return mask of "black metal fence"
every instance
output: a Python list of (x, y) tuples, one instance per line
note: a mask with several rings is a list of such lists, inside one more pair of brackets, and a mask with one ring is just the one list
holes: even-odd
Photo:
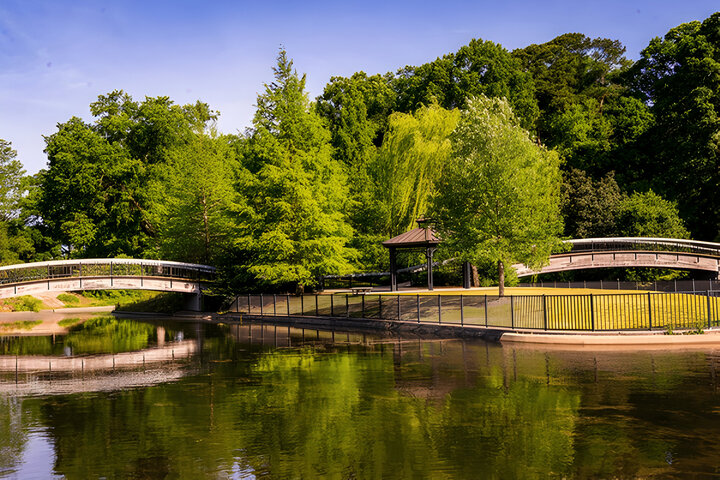
[(267, 316), (309, 316), (377, 319), (408, 322), (492, 327), (525, 330), (613, 331), (621, 330), (698, 329), (720, 326), (720, 298), (711, 294), (649, 293), (569, 295), (534, 295), (522, 296), (468, 295), (339, 294), (329, 295), (242, 295), (235, 298), (232, 310), (239, 313)]
[(655, 281), (641, 282), (617, 281), (570, 281), (525, 283), (521, 283), (517, 286), (524, 287), (555, 288), (581, 288), (611, 290), (628, 290), (683, 293), (694, 293), (705, 294), (709, 292), (716, 294), (720, 293), (720, 280), (701, 280), (689, 279), (687, 280)]

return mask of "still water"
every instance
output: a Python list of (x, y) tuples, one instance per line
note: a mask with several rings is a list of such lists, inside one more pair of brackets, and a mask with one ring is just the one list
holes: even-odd
[(274, 326), (179, 324), (105, 318), (76, 328), (63, 337), (0, 337), (0, 468), (0, 478), (25, 479), (264, 478), (337, 479), (412, 478), (704, 478), (720, 476), (720, 398), (716, 368), (720, 369), (720, 350), (620, 352), (546, 350), (470, 341), (380, 337), (359, 333), (306, 331)]

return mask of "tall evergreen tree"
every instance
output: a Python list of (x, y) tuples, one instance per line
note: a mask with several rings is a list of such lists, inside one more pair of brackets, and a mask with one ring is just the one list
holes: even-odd
[(247, 234), (237, 240), (237, 248), (251, 252), (244, 267), (262, 284), (296, 284), (299, 290), (314, 283), (319, 275), (347, 272), (350, 268), (349, 258), (353, 253), (346, 245), (352, 233), (344, 214), (348, 193), (342, 165), (333, 158), (329, 131), (323, 120), (310, 105), (305, 90), (305, 76), (299, 77), (285, 51), (281, 49), (274, 69), (274, 81), (266, 85), (263, 93), (258, 96), (254, 125), (247, 142), (238, 189), (248, 196), (248, 207), (243, 216)]

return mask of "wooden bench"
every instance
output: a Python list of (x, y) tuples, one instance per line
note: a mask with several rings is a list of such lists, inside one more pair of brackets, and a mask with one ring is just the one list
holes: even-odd
[(366, 294), (372, 291), (372, 287), (350, 287), (351, 291), (353, 295)]

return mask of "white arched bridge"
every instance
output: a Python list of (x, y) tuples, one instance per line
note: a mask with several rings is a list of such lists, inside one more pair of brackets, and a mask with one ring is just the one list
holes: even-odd
[(513, 265), (519, 277), (576, 270), (603, 268), (628, 268), (633, 267), (696, 270), (712, 272), (716, 278), (720, 269), (720, 243), (678, 239), (643, 237), (611, 237), (571, 240), (562, 242), (568, 250), (550, 256), (549, 263), (540, 269), (534, 269), (522, 264)]
[(71, 291), (117, 289), (135, 289), (174, 292), (178, 292), (200, 296), (204, 285), (214, 278), (215, 268), (211, 266), (170, 261), (139, 259), (109, 258), (111, 259), (88, 259), (60, 260), (10, 265), (0, 267), (0, 298), (34, 294), (51, 291)]

